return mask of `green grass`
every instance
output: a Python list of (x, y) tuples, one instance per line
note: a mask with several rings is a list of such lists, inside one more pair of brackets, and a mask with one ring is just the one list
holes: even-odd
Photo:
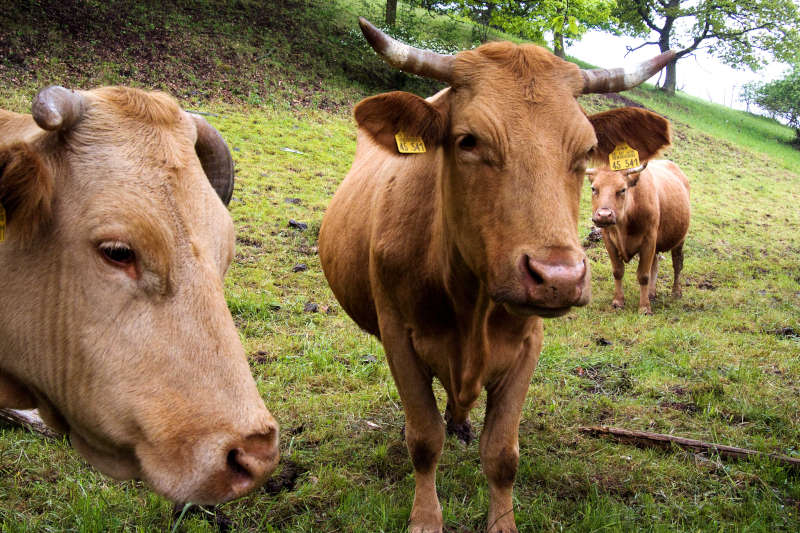
[[(610, 310), (613, 282), (605, 250), (598, 243), (587, 249), (593, 272), (593, 302), (563, 318), (546, 321), (543, 354), (526, 399), (520, 431), (521, 462), (515, 487), (516, 517), (521, 531), (797, 531), (800, 527), (800, 478), (768, 459), (734, 462), (706, 461), (680, 450), (650, 451), (582, 435), (579, 426), (605, 424), (662, 432), (800, 457), (800, 339), (775, 335), (779, 327), (800, 328), (800, 195), (794, 153), (778, 142), (792, 133), (759, 118), (747, 117), (686, 98), (669, 101), (645, 89), (629, 95), (673, 119), (675, 145), (665, 154), (682, 167), (692, 182), (692, 223), (687, 241), (683, 300), (669, 299), (670, 259), (663, 261), (653, 317), (641, 317), (636, 312), (635, 264), (628, 267), (624, 283), (628, 306), (620, 312)], [(257, 493), (219, 507), (233, 531), (399, 531), (404, 529), (412, 503), (413, 475), (400, 432), (405, 421), (380, 343), (359, 330), (339, 307), (324, 280), (314, 246), (325, 207), (353, 159), (355, 134), (348, 107), (393, 78), (348, 84), (347, 74), (334, 65), (329, 79), (318, 60), (295, 64), (289, 48), (276, 47), (271, 80), (285, 76), (292, 89), (274, 91), (264, 83), (253, 88), (260, 101), (226, 91), (192, 96), (175, 90), (185, 107), (205, 111), (232, 148), (237, 170), (236, 189), (230, 207), (237, 229), (237, 255), (226, 282), (227, 298), (264, 401), (282, 426), (282, 457), (299, 465), (301, 473), (293, 489)], [(0, 426), (0, 531), (172, 531), (178, 519), (169, 503), (135, 482), (116, 483), (95, 472), (63, 441), (48, 441), (18, 429)], [(438, 488), (448, 532), (483, 530), (489, 497), (476, 446), (448, 439), (440, 462)], [(39, 78), (15, 84), (6, 76), (0, 84), (0, 107), (25, 111)], [(177, 531), (220, 530), (211, 512), (184, 514)], [(224, 15), (218, 23), (217, 53), (239, 41)], [(363, 6), (360, 0), (351, 0), (326, 8), (336, 24)], [(317, 4), (285, 2), (274, 8), (313, 18)], [(589, 113), (605, 109), (614, 103), (596, 95), (581, 99)], [(589, 231), (589, 196), (583, 195), (579, 232), (582, 239)], [(146, 16), (183, 27), (180, 16), (153, 10)], [(188, 83), (214, 87), (215, 69)], [(741, 131), (712, 124), (739, 116)], [(329, 88), (339, 103), (329, 106), (317, 104)], [(478, 430), (483, 422), (483, 402), (472, 415)], [(288, 227), (289, 218), (309, 224), (305, 232)], [(302, 82), (317, 77), (321, 88), (300, 89)], [(318, 313), (303, 311), (309, 301), (318, 304)], [(296, 263), (307, 263), (308, 271), (292, 273)], [(234, 63), (230, 76), (251, 66)], [(284, 100), (300, 94), (305, 100), (295, 105)], [(348, 34), (343, 25), (329, 30), (339, 36)], [(104, 83), (103, 79), (86, 77), (85, 83)]]

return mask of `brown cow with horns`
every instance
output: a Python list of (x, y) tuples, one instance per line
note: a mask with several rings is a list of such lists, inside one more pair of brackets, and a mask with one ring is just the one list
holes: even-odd
[(681, 297), (680, 274), (683, 264), (683, 246), (688, 230), (690, 218), (689, 180), (675, 163), (665, 160), (656, 160), (625, 171), (614, 171), (606, 167), (587, 170), (592, 192), (593, 223), (602, 228), (603, 239), (611, 264), (616, 287), (611, 306), (616, 309), (624, 308), (624, 295), (622, 283), (626, 263), (638, 254), (637, 279), (640, 285), (639, 313), (652, 315), (650, 300), (656, 298), (656, 284), (659, 264), (658, 253), (671, 251), (674, 276), (672, 294), (675, 298)]
[(0, 256), (0, 408), (37, 409), (48, 424), (69, 434), (73, 446), (96, 468), (118, 479), (143, 478), (159, 493), (179, 502), (216, 503), (237, 497), (260, 485), (278, 462), (278, 427), (259, 395), (223, 294), (223, 277), (233, 257), (234, 235), (231, 217), (222, 202), (231, 199), (234, 165), (223, 139), (203, 118), (183, 112), (172, 98), (162, 93), (114, 87), (78, 92), (54, 86), (41, 91), (33, 101), (32, 116), (0, 111), (0, 201), (7, 215), (8, 225)]
[[(604, 158), (623, 140), (646, 156), (657, 151), (666, 121), (643, 109), (618, 110), (587, 117), (575, 100), (579, 94), (625, 90), (642, 82), (671, 60), (668, 52), (633, 69), (583, 71), (537, 46), (494, 42), (450, 57), (420, 50), (393, 40), (361, 18), (361, 28), (374, 49), (394, 67), (449, 83), (450, 87), (427, 99), (397, 91), (360, 101), (354, 112), (359, 128), (355, 160), (324, 216), (319, 242), (322, 267), (337, 299), (358, 325), (382, 340), (406, 415), (405, 438), (415, 472), (415, 496), (408, 530), (415, 532), (441, 532), (442, 516), (435, 486), (435, 473), (446, 432), (430, 384), (436, 376), (447, 390), (447, 430), (470, 434), (468, 415), (484, 387), (488, 392), (484, 428), (480, 442), (481, 461), (489, 484), (488, 532), (516, 532), (511, 493), (519, 459), (518, 428), (522, 406), (542, 345), (542, 317), (556, 317), (590, 300), (589, 264), (577, 239), (578, 201), (588, 160)], [(399, 154), (394, 137), (399, 132), (424, 142), (426, 153)]]

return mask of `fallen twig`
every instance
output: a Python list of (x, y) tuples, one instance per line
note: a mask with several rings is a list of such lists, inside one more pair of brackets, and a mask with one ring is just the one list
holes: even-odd
[(768, 454), (754, 450), (724, 445), (670, 435), (603, 426), (597, 427), (580, 427), (579, 431), (596, 436), (612, 436), (620, 441), (641, 447), (658, 448), (669, 448), (673, 444), (699, 452), (716, 452), (720, 457), (738, 459), (756, 456), (766, 456), (800, 472), (800, 459), (778, 454)]
[(17, 410), (0, 408), (0, 421), (5, 421), (15, 425), (19, 425), (31, 431), (41, 434), (46, 437), (57, 439), (63, 436), (49, 427), (44, 422), (39, 416), (37, 410)]

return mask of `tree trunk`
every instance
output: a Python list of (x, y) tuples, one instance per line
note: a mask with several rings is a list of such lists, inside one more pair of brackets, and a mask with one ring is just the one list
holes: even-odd
[[(670, 50), (670, 38), (675, 19), (673, 16), (665, 16), (664, 24), (659, 33), (659, 47), (662, 54)], [(666, 77), (660, 89), (669, 95), (674, 95), (676, 88), (676, 66), (677, 58), (669, 62), (665, 68), (666, 72)], [(669, 0), (667, 7), (669, 9), (677, 9), (680, 4), (680, 0)]]
[(676, 90), (676, 60), (672, 60), (665, 66), (666, 76), (662, 85), (661, 90), (670, 95), (674, 95)]
[(563, 33), (554, 31), (553, 38), (553, 46), (554, 54), (562, 59), (565, 58), (565, 54), (564, 37)]
[(387, 0), (386, 5), (385, 21), (388, 27), (393, 27), (396, 21), (397, 5), (397, 0)]

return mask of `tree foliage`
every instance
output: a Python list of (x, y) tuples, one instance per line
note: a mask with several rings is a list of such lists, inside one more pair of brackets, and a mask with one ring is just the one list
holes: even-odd
[(743, 92), (747, 102), (757, 105), (770, 113), (775, 117), (780, 117), (791, 127), (795, 130), (796, 138), (794, 143), (800, 143), (800, 65), (795, 65), (791, 71), (783, 78), (771, 82), (763, 83), (754, 82), (746, 85)]
[(564, 41), (577, 39), (590, 28), (600, 28), (610, 30), (612, 26), (612, 11), (616, 0), (550, 0), (528, 1), (492, 0), (457, 0), (449, 2), (440, 2), (432, 0), (417, 0), (427, 9), (467, 18), (480, 26), (482, 30), (481, 40), (486, 40), (489, 28), (495, 28), (520, 37), (541, 42), (545, 41), (545, 33), (554, 34), (554, 49), (563, 55)]
[(780, 60), (790, 60), (796, 57), (800, 48), (800, 15), (794, 0), (618, 0), (614, 14), (618, 21), (618, 28), (625, 34), (640, 37), (657, 36), (655, 40), (647, 41), (642, 46), (657, 45), (662, 52), (672, 49), (678, 49), (677, 57), (667, 68), (667, 76), (663, 88), (669, 92), (674, 92), (676, 84), (676, 62), (700, 49), (705, 49), (726, 63), (736, 68), (745, 66), (756, 69), (772, 58)]

